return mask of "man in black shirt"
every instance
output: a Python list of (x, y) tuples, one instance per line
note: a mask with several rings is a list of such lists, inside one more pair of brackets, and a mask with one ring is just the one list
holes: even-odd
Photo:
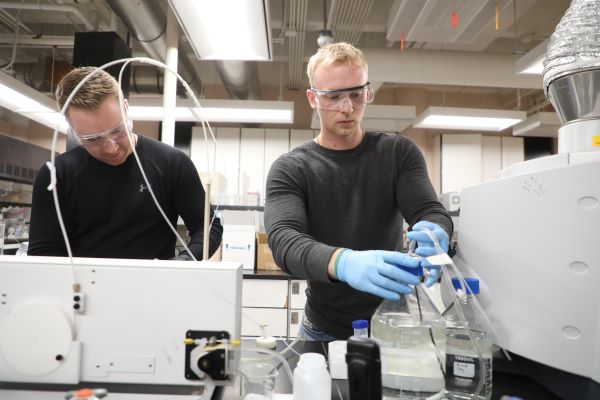
[[(283, 155), (272, 165), (267, 178), (265, 213), (265, 225), (277, 265), (294, 276), (308, 280), (307, 300), (304, 320), (300, 330), (300, 337), (315, 340), (347, 339), (352, 333), (351, 322), (356, 319), (369, 319), (383, 298), (399, 299), (398, 293), (411, 292), (410, 285), (418, 284), (417, 277), (397, 267), (417, 267), (421, 261), (400, 252), (403, 217), (415, 230), (422, 226), (433, 231), (446, 252), (453, 227), (451, 219), (439, 201), (429, 179), (424, 158), (415, 144), (405, 137), (365, 131), (360, 127), (366, 104), (373, 100), (373, 90), (368, 82), (367, 63), (361, 51), (346, 43), (335, 43), (322, 47), (310, 60), (306, 70), (312, 87), (306, 92), (311, 107), (320, 113), (321, 131), (316, 138)], [(432, 255), (432, 243), (423, 232), (410, 232), (420, 244), (420, 255)], [(434, 273), (426, 283), (431, 284), (438, 277)]]
[[(172, 225), (176, 227), (179, 215), (183, 219), (190, 237), (188, 247), (196, 259), (202, 259), (205, 193), (195, 166), (184, 153), (170, 146), (132, 132), (132, 121), (122, 117), (121, 105), (127, 110), (127, 100), (121, 104), (122, 93), (116, 80), (104, 71), (97, 71), (77, 92), (67, 108), (66, 116), (74, 137), (81, 145), (58, 156), (55, 161), (58, 198), (73, 256), (150, 259), (171, 259), (175, 257), (176, 237), (155, 204), (133, 154), (133, 143), (146, 176), (159, 204)], [(28, 255), (67, 256), (67, 251), (59, 224), (51, 192), (47, 188), (51, 181), (49, 169), (45, 165), (39, 172), (34, 185)], [(62, 108), (69, 96), (80, 82), (96, 68), (84, 67), (72, 70), (59, 83), (56, 94), (58, 104)], [(222, 227), (218, 218), (213, 218), (210, 228), (209, 253), (213, 254), (221, 243)], [(192, 259), (185, 251), (178, 259)]]

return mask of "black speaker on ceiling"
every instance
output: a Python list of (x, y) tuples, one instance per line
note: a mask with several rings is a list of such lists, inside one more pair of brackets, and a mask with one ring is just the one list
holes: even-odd
[[(75, 33), (73, 58), (73, 67), (92, 66), (100, 66), (115, 60), (131, 57), (131, 50), (125, 41), (123, 41), (117, 33), (112, 32), (79, 32)], [(125, 98), (127, 98), (129, 93), (130, 75), (130, 64), (125, 69), (122, 76), (121, 87)], [(105, 70), (118, 80), (118, 77), (123, 64), (119, 64), (110, 67)]]

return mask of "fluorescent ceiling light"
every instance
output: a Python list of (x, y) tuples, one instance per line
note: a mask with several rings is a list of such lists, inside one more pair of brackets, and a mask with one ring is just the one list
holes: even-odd
[[(363, 129), (387, 132), (401, 132), (409, 126), (414, 120), (416, 116), (416, 108), (413, 106), (378, 105), (377, 105), (370, 105), (366, 107), (364, 115), (360, 125)], [(313, 111), (311, 126), (312, 129), (320, 129), (320, 121), (318, 112)]]
[(548, 38), (521, 57), (515, 61), (515, 69), (517, 73), (522, 74), (536, 74), (541, 75), (543, 72), (543, 61), (545, 57), (547, 49), (548, 43)]
[(269, 21), (269, 9), (268, 0), (168, 0), (188, 40), (199, 59), (208, 60), (245, 60), (268, 61), (272, 60), (272, 54)]
[[(205, 116), (209, 122), (232, 123), (260, 123), (293, 124), (294, 111), (293, 102), (281, 101), (235, 100), (199, 100), (202, 106), (201, 110), (194, 107), (193, 102), (189, 99), (178, 99), (174, 117), (176, 121), (201, 121), (201, 115)], [(162, 97), (158, 96), (129, 96), (129, 115), (133, 120), (148, 121), (160, 121), (164, 118), (163, 114)]]
[(558, 115), (554, 112), (539, 112), (530, 116), (524, 121), (518, 124), (513, 127), (513, 136), (544, 137), (558, 137), (558, 130), (561, 125)]
[(490, 109), (458, 108), (446, 107), (429, 107), (422, 113), (421, 113), (413, 125), (416, 128), (464, 130), (502, 131), (526, 119), (526, 112), (517, 111)]
[(63, 115), (56, 111), (56, 104), (47, 96), (4, 73), (0, 72), (0, 106), (53, 129), (58, 125), (59, 132), (66, 133), (68, 125)]

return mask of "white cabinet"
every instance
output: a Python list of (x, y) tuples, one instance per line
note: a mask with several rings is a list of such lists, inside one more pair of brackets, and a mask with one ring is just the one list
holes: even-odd
[(303, 309), (306, 302), (306, 295), (307, 281), (301, 280), (292, 279), (290, 282), (290, 309)]
[(242, 332), (242, 336), (246, 337), (251, 336), (263, 336), (261, 325), (265, 324), (267, 325), (266, 330), (267, 335), (285, 338), (287, 337), (287, 309), (281, 308), (255, 308), (243, 307), (242, 322), (241, 326)]
[(261, 325), (266, 325), (266, 334), (278, 337), (287, 337), (288, 325), (288, 280), (262, 279), (243, 279), (242, 306), (242, 336), (259, 336), (263, 335)]
[(293, 338), (297, 337), (299, 328), (302, 321), (306, 299), (306, 295), (307, 281), (303, 280), (292, 279), (290, 282), (290, 301), (289, 324), (289, 337)]
[(304, 313), (304, 309), (291, 309), (289, 313), (289, 339), (296, 338), (298, 335), (299, 330), (303, 317)]
[(305, 292), (307, 285), (306, 280), (288, 279), (252, 279), (246, 278), (243, 282), (242, 307), (242, 337), (263, 335), (261, 325), (267, 325), (266, 331), (268, 335), (286, 338), (296, 338), (302, 319), (306, 297)]
[(288, 280), (262, 279), (244, 279), (243, 286), (242, 303), (243, 307), (259, 307), (282, 308), (287, 308)]

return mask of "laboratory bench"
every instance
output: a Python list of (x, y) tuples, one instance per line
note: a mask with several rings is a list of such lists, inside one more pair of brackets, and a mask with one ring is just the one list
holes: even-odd
[[(515, 396), (525, 400), (560, 400), (560, 398), (529, 377), (523, 374), (521, 363), (517, 359), (514, 366), (503, 358), (493, 358), (493, 386), (492, 400), (499, 400), (504, 396)], [(324, 355), (327, 360), (328, 343), (322, 342), (300, 340), (295, 343), (292, 351), (287, 351), (284, 356), (288, 362), (293, 372), (299, 357), (296, 353), (316, 352)], [(279, 361), (272, 361), (278, 366), (278, 373), (275, 384), (274, 393), (291, 394), (293, 390), (293, 386)], [(333, 379), (331, 400), (348, 400), (347, 380)], [(239, 399), (239, 386), (233, 385), (224, 389), (222, 396), (223, 400)], [(287, 346), (287, 342), (279, 340), (277, 346), (277, 351), (281, 351)], [(248, 339), (243, 341), (245, 346), (252, 346), (252, 341)], [(496, 370), (496, 365), (500, 366), (500, 370)], [(572, 400), (579, 399), (573, 396)]]
[(243, 279), (255, 279), (278, 280), (289, 280), (296, 279), (292, 277), (292, 276), (281, 270), (256, 270), (244, 269), (243, 272)]
[[(551, 392), (535, 381), (522, 370), (523, 364), (516, 360), (517, 364), (511, 366), (511, 362), (494, 357), (493, 388), (492, 400), (499, 400), (504, 396), (516, 396), (524, 400), (560, 400), (561, 398)], [(100, 387), (105, 388), (109, 391), (108, 400), (174, 399), (199, 399), (197, 388), (190, 386), (109, 384), (82, 384), (77, 387)], [(64, 393), (75, 388), (71, 385), (29, 385), (26, 392), (17, 393), (9, 389), (23, 389), (22, 385), (0, 383), (0, 398), (10, 400), (53, 400), (64, 399)], [(293, 347), (293, 351), (287, 351), (284, 356), (293, 372), (300, 354), (310, 352), (322, 353), (327, 359), (327, 350), (328, 346), (326, 342), (304, 341), (297, 341)], [(278, 373), (275, 381), (274, 394), (273, 399), (291, 399), (293, 387), (279, 360), (273, 359), (272, 363), (277, 366)], [(239, 400), (241, 391), (239, 378), (236, 378), (232, 385), (217, 389), (212, 398), (216, 400)], [(333, 379), (331, 400), (348, 400), (347, 380)], [(276, 351), (280, 352), (286, 347), (288, 342), (278, 340)], [(252, 339), (246, 339), (242, 342), (244, 347), (248, 349), (254, 347)], [(572, 400), (580, 400), (582, 397), (563, 397), (562, 399)], [(243, 356), (248, 357), (248, 353), (243, 352)], [(257, 354), (249, 353), (250, 358)]]

